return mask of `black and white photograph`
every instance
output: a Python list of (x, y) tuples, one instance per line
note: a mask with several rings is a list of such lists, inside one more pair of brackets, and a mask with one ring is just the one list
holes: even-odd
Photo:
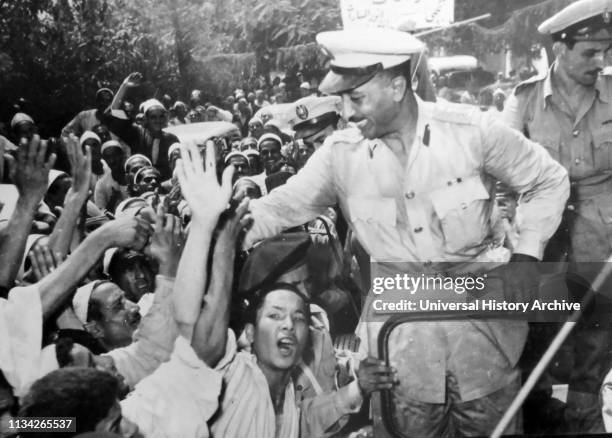
[(0, 438), (337, 438), (612, 437), (612, 0), (0, 0)]

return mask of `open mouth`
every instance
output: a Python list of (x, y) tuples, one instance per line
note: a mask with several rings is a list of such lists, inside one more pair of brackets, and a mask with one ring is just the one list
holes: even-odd
[(293, 338), (289, 337), (285, 337), (280, 339), (277, 343), (278, 348), (282, 356), (291, 356), (294, 352), (296, 348), (296, 340)]

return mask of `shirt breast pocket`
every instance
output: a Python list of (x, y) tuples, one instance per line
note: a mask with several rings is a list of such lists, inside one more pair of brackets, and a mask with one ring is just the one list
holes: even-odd
[(490, 195), (479, 176), (475, 176), (462, 179), (461, 183), (456, 183), (451, 186), (436, 190), (430, 194), (434, 210), (440, 222), (445, 241), (444, 245), (446, 250), (451, 253), (460, 253), (464, 250), (480, 245), (489, 234), (489, 218), (491, 206), (489, 201)]
[(349, 197), (348, 202), (352, 222), (360, 222), (374, 225), (375, 224), (382, 226), (394, 227), (396, 223), (397, 207), (394, 198), (376, 198), (354, 197)]
[(594, 165), (597, 170), (608, 170), (612, 168), (612, 125), (605, 125), (593, 131), (594, 161)]

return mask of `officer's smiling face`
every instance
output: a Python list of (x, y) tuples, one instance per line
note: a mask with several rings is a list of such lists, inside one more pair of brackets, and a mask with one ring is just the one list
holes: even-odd
[[(593, 86), (597, 80), (599, 74), (602, 70), (604, 66), (604, 59), (611, 46), (610, 41), (586, 41), (582, 42), (576, 42), (572, 50), (566, 45), (561, 46), (559, 54), (559, 65), (570, 78), (579, 84), (586, 86)], [(604, 29), (592, 35), (593, 38), (609, 38), (610, 36), (607, 30)]]
[(379, 138), (394, 131), (392, 127), (400, 111), (400, 105), (394, 98), (395, 93), (392, 86), (392, 82), (388, 75), (379, 74), (363, 85), (348, 92), (342, 94), (343, 113), (343, 117), (350, 122), (355, 123), (356, 127), (360, 129), (364, 137), (370, 139)]

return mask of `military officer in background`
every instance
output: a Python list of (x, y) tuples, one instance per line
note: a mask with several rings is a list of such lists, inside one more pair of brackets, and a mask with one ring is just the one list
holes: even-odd
[[(544, 246), (557, 227), (570, 189), (566, 171), (539, 145), (475, 108), (445, 103), (423, 102), (412, 90), (411, 60), (424, 51), (424, 44), (405, 32), (383, 29), (331, 31), (317, 35), (317, 41), (331, 54), (331, 70), (320, 85), (320, 92), (341, 97), (343, 117), (350, 122), (347, 129), (334, 132), (289, 182), (250, 204), (254, 222), (245, 239), (246, 246), (313, 219), (337, 202), (362, 246), (381, 271), (392, 272), (400, 265), (410, 273), (430, 272), (455, 266), (463, 271), (494, 266), (481, 262), (498, 260), (500, 277), (490, 285), (509, 300), (529, 300), (537, 280), (536, 260), (541, 259)], [(406, 435), (423, 437), (472, 436), (490, 433), (520, 387), (520, 374), (516, 365), (523, 348), (528, 326), (525, 321), (497, 320), (405, 323), (396, 335), (402, 344), (395, 347), (395, 361), (406, 365), (398, 368), (399, 387), (393, 394), (396, 421)], [(523, 195), (523, 218), (520, 236), (513, 255), (503, 249), (492, 214), (496, 179)], [(371, 322), (372, 306), (366, 302), (359, 332), (364, 347), (372, 356), (381, 322)], [(518, 433), (522, 428), (518, 417), (505, 432)], [(525, 263), (503, 264), (509, 260)]]
[(294, 103), (295, 107), (295, 113), (290, 122), (295, 132), (294, 138), (298, 141), (298, 152), (297, 163), (299, 168), (302, 168), (315, 150), (321, 146), (326, 138), (332, 134), (338, 127), (338, 123), (340, 119), (341, 101), (339, 97), (335, 96), (315, 97), (317, 96), (309, 96), (298, 100)]
[[(568, 276), (568, 287), (579, 299), (601, 267), (601, 263), (612, 253), (612, 76), (603, 75), (604, 59), (612, 44), (612, 0), (580, 0), (568, 6), (541, 24), (538, 29), (540, 33), (550, 35), (554, 42), (553, 49), (555, 60), (548, 71), (519, 84), (507, 100), (503, 117), (508, 125), (525, 133), (530, 139), (543, 145), (554, 159), (567, 169), (571, 183), (571, 194), (562, 225), (547, 249), (547, 260), (554, 261), (569, 259), (572, 276)], [(612, 365), (612, 334), (610, 306), (602, 306), (603, 299), (599, 298), (597, 308), (604, 311), (599, 315), (586, 314), (570, 341), (570, 359), (569, 393), (565, 412), (566, 428), (573, 431), (603, 431), (598, 401), (599, 389), (603, 378)]]

